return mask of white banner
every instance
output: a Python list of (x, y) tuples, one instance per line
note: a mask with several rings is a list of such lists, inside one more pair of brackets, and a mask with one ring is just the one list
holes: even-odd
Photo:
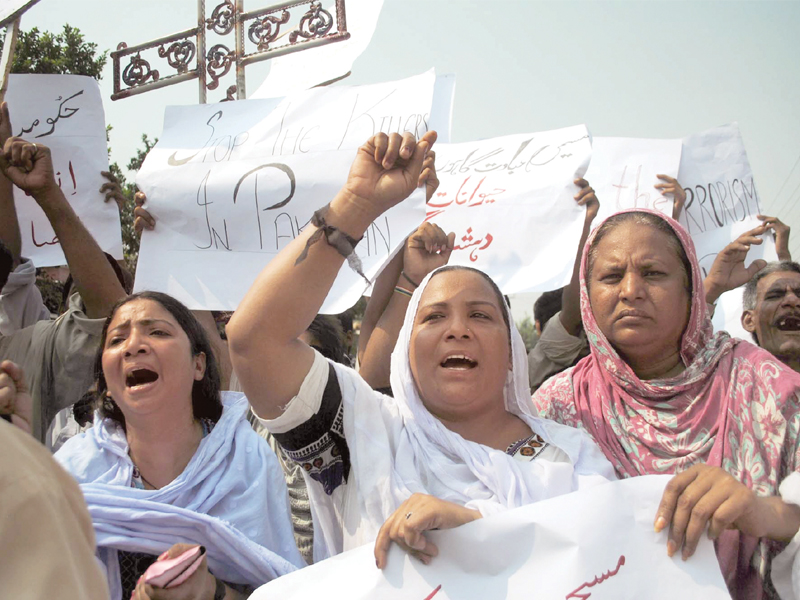
[[(106, 202), (99, 189), (106, 181), (99, 172), (109, 170), (104, 115), (98, 83), (90, 77), (67, 75), (11, 75), (6, 96), (10, 111), (13, 134), (35, 143), (47, 146), (51, 149), (56, 179), (68, 201), (103, 250), (118, 258), (122, 258), (122, 248), (119, 215), (116, 203)], [(63, 265), (66, 261), (49, 221), (34, 200), (15, 187), (14, 196), (22, 239), (22, 254), (32, 259), (37, 267)]]
[[(143, 236), (135, 289), (154, 289), (170, 293), (194, 309), (234, 310), (266, 262), (306, 227), (313, 212), (331, 200), (345, 180), (356, 149), (377, 131), (411, 131), (420, 137), (428, 130), (435, 76), (431, 71), (406, 80), (368, 86), (329, 88), (309, 91), (281, 100), (254, 100), (212, 105), (167, 108), (163, 134), (138, 174), (137, 183), (148, 198), (148, 207), (157, 220), (156, 230)], [(356, 250), (368, 277), (373, 278), (391, 253), (424, 218), (424, 193), (418, 190), (413, 197), (387, 213), (371, 227)], [(356, 302), (367, 283), (345, 264), (321, 311), (339, 313)]]
[[(349, 39), (334, 42), (315, 48), (306, 48), (298, 52), (270, 59), (270, 69), (265, 81), (249, 98), (257, 98), (280, 97), (313, 87), (348, 75), (354, 62), (368, 46), (373, 36), (383, 5), (383, 0), (346, 0), (346, 20)], [(336, 14), (333, 0), (327, 0), (322, 7), (332, 15)]]
[(601, 600), (605, 599), (692, 600), (718, 600), (730, 598), (719, 569), (712, 542), (702, 535), (695, 555), (685, 562), (677, 555), (669, 559), (666, 550), (666, 530), (656, 535), (652, 529), (657, 507), (669, 476), (644, 476), (606, 484), (506, 512), (453, 529), (425, 533), (439, 547), (439, 555), (426, 566), (407, 555), (393, 543), (384, 572), (376, 569), (372, 545), (367, 545), (280, 578), (261, 587), (250, 597), (254, 600), (368, 599), (395, 600), (470, 600), (502, 598), (510, 600)]
[(578, 189), (572, 181), (584, 175), (592, 152), (588, 130), (583, 125), (546, 132), (514, 135), (474, 142), (436, 146), (436, 164), (440, 186), (428, 205), (427, 218), (449, 232), (456, 232), (455, 249), (449, 263), (472, 266), (482, 269), (493, 277), (503, 292), (507, 294), (555, 289), (567, 283), (570, 278), (584, 219), (584, 209), (576, 204), (574, 196)]
[[(684, 137), (679, 179), (687, 194), (686, 204), (680, 220), (692, 236), (700, 263), (705, 275), (719, 252), (740, 235), (762, 224), (755, 216), (762, 213), (761, 204), (738, 125), (733, 123)], [(713, 321), (716, 330), (725, 330), (737, 337), (751, 341), (751, 336), (741, 326), (742, 288), (724, 294), (718, 302)], [(769, 261), (778, 260), (772, 238), (769, 233), (761, 246), (752, 246), (746, 261), (746, 265), (759, 258)]]
[(681, 140), (594, 137), (592, 141), (592, 159), (585, 176), (594, 189), (600, 202), (600, 208), (595, 224), (599, 223), (609, 216), (626, 208), (647, 208), (657, 210), (671, 217), (673, 205), (672, 197), (663, 195), (653, 186), (663, 182), (655, 176), (662, 174), (677, 178), (681, 154)]

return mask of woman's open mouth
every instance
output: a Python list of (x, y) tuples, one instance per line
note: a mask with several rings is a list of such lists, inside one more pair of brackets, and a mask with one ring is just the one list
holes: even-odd
[(125, 382), (126, 386), (131, 389), (141, 388), (156, 381), (160, 377), (156, 372), (146, 368), (137, 368), (127, 374)]
[(439, 365), (445, 368), (455, 370), (469, 370), (475, 368), (478, 362), (465, 355), (451, 355), (444, 359)]

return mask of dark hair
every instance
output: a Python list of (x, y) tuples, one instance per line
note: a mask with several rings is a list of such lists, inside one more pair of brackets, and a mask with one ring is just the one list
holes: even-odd
[(319, 346), (313, 346), (325, 357), (338, 363), (342, 364), (349, 365), (344, 347), (342, 327), (339, 320), (334, 316), (318, 314), (306, 330), (319, 342)]
[(125, 420), (121, 410), (114, 400), (107, 395), (107, 384), (102, 367), (102, 358), (109, 326), (119, 308), (128, 303), (137, 300), (150, 300), (156, 302), (170, 313), (187, 336), (190, 342), (192, 356), (204, 352), (206, 359), (206, 366), (203, 378), (193, 383), (192, 394), (193, 415), (196, 420), (206, 418), (216, 423), (222, 414), (222, 406), (220, 396), (221, 383), (219, 366), (212, 346), (203, 328), (189, 309), (176, 299), (166, 294), (152, 291), (143, 291), (122, 299), (113, 307), (103, 327), (100, 343), (95, 362), (97, 409), (103, 417), (116, 421), (125, 429)]
[(623, 223), (630, 222), (640, 225), (649, 226), (667, 235), (669, 245), (675, 252), (682, 264), (687, 288), (691, 298), (692, 292), (692, 267), (682, 243), (675, 232), (666, 220), (652, 213), (631, 211), (616, 214), (608, 218), (598, 229), (591, 246), (589, 253), (586, 277), (587, 285), (590, 285), (591, 275), (597, 255), (597, 249), (600, 241), (611, 231)]
[(470, 267), (457, 265), (448, 265), (437, 270), (431, 278), (435, 277), (442, 273), (452, 271), (465, 271), (477, 273), (489, 284), (495, 295), (501, 310), (502, 316), (508, 332), (510, 341), (510, 319), (507, 305), (504, 299), (504, 296), (497, 285), (491, 277), (482, 271), (478, 269)]
[(538, 298), (534, 304), (533, 310), (534, 316), (534, 320), (539, 322), (540, 326), (543, 330), (548, 321), (562, 309), (562, 299), (563, 287), (559, 289), (545, 292)]
[(0, 239), (0, 291), (4, 287), (8, 280), (9, 276), (13, 269), (14, 258), (11, 252), (4, 243)]
[[(793, 261), (778, 261), (768, 263), (764, 268), (759, 271), (745, 284), (743, 292), (743, 310), (755, 310), (757, 303), (757, 289), (759, 281), (768, 275), (779, 272), (792, 272), (800, 274), (800, 264)], [(756, 344), (760, 344), (757, 336), (754, 330), (751, 335)]]

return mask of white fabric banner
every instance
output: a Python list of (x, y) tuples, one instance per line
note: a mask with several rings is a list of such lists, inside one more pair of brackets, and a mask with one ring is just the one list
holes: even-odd
[[(376, 132), (411, 131), (420, 138), (428, 129), (435, 79), (433, 71), (401, 81), (367, 86), (315, 89), (280, 100), (251, 100), (222, 104), (167, 108), (163, 134), (140, 171), (136, 182), (148, 198), (148, 208), (157, 220), (157, 228), (143, 236), (135, 289), (154, 289), (172, 294), (193, 309), (234, 310), (268, 260), (304, 229), (315, 210), (331, 200), (344, 182), (356, 149)], [(373, 224), (356, 250), (370, 279), (376, 275), (388, 257), (424, 219), (424, 194), (421, 190)], [(365, 289), (367, 283), (345, 264), (321, 311), (338, 313), (350, 307)]]
[[(316, 48), (310, 48), (291, 54), (271, 59), (269, 72), (264, 82), (249, 98), (268, 98), (281, 97), (319, 85), (347, 75), (351, 69), (354, 62), (368, 46), (373, 36), (383, 5), (383, 0), (346, 0), (346, 22), (350, 39), (338, 41)], [(322, 7), (335, 16), (334, 0), (327, 0)]]
[[(108, 170), (108, 159), (104, 113), (98, 83), (90, 77), (67, 75), (14, 75), (10, 76), (6, 100), (9, 106), (13, 134), (31, 142), (47, 146), (51, 149), (56, 180), (72, 207), (103, 250), (118, 258), (122, 258), (122, 247), (119, 214), (116, 202), (106, 202), (99, 189), (106, 181), (99, 172)], [(32, 259), (37, 267), (63, 265), (66, 261), (49, 221), (34, 200), (15, 187), (14, 196), (22, 239), (22, 254)]]
[(428, 204), (427, 219), (439, 225), (446, 232), (456, 232), (455, 249), (449, 263), (473, 266), (489, 273), (506, 294), (555, 289), (568, 283), (582, 229), (585, 211), (573, 199), (578, 190), (572, 181), (584, 175), (592, 152), (590, 137), (584, 125), (539, 133), (514, 135), (474, 142), (435, 146), (437, 173), (441, 185)]
[(631, 208), (647, 208), (657, 210), (671, 217), (673, 204), (672, 197), (662, 195), (653, 185), (663, 182), (655, 176), (662, 173), (677, 178), (681, 154), (681, 140), (598, 137), (592, 137), (592, 159), (585, 176), (594, 189), (600, 202), (600, 209), (595, 223), (600, 223), (607, 217), (621, 210)]
[[(755, 216), (762, 213), (761, 204), (738, 125), (733, 123), (684, 137), (679, 179), (687, 194), (686, 205), (679, 221), (691, 234), (705, 275), (719, 252), (740, 235), (762, 224)], [(726, 330), (732, 335), (750, 341), (752, 337), (741, 326), (742, 288), (725, 293), (718, 302), (713, 321), (716, 330)], [(759, 258), (769, 261), (778, 260), (772, 237), (768, 233), (761, 246), (752, 246), (746, 260), (746, 265)]]
[(639, 477), (606, 484), (509, 511), (453, 529), (425, 533), (439, 547), (439, 555), (427, 566), (405, 554), (396, 544), (392, 544), (387, 567), (381, 572), (375, 566), (371, 543), (263, 585), (250, 597), (254, 600), (368, 599), (465, 600), (490, 598), (560, 600), (642, 599), (657, 600), (713, 600), (730, 598), (719, 569), (712, 542), (702, 535), (695, 555), (684, 563), (679, 554), (669, 559), (666, 550), (667, 530), (657, 534), (652, 530), (656, 512), (664, 487), (671, 476)]

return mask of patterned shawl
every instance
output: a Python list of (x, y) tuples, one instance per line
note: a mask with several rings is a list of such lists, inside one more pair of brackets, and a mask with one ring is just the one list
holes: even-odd
[[(580, 282), (582, 320), (592, 352), (570, 370), (549, 379), (532, 398), (542, 416), (589, 431), (621, 478), (647, 474), (678, 473), (699, 462), (721, 467), (762, 496), (775, 495), (783, 478), (800, 467), (800, 376), (763, 349), (720, 332), (714, 334), (707, 308), (701, 272), (690, 236), (677, 222), (655, 211), (643, 211), (659, 216), (672, 227), (683, 246), (691, 264), (692, 302), (688, 325), (683, 334), (680, 351), (686, 369), (676, 377), (660, 380), (641, 381), (602, 334), (592, 313), (586, 284), (589, 250), (598, 229), (593, 232), (585, 246), (581, 263)], [(763, 545), (759, 552), (757, 541), (729, 530), (717, 544), (719, 561), (735, 598), (761, 598), (764, 593), (763, 581), (773, 550)]]

